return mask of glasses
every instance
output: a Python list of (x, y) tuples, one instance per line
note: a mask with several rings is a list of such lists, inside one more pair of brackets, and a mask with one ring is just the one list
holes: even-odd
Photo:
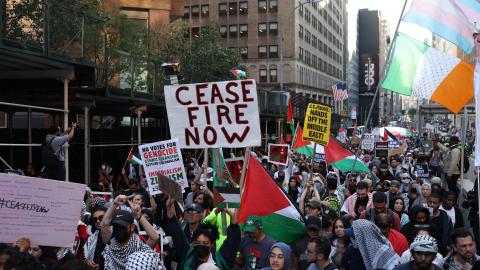
[(93, 217), (92, 219), (93, 223), (100, 222), (102, 221), (104, 216), (103, 215), (98, 217)]
[(194, 210), (187, 210), (186, 213), (189, 214), (199, 214), (199, 212)]

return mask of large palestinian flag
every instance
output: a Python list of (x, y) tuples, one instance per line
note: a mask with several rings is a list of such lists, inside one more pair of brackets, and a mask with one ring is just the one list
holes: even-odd
[(277, 241), (288, 243), (292, 243), (306, 234), (306, 229), (301, 214), (261, 165), (255, 158), (250, 157), (243, 190), (238, 217), (239, 223), (243, 224), (249, 216), (255, 215), (261, 217), (263, 222), (263, 229), (265, 233)]
[(314, 157), (314, 143), (311, 142), (303, 139), (303, 132), (301, 127), (300, 127), (298, 123), (297, 126), (293, 142), (292, 143), (292, 151), (299, 153), (311, 158)]
[(325, 155), (325, 161), (330, 164), (334, 166), (339, 170), (343, 172), (347, 172), (351, 171), (354, 164), (355, 163), (354, 172), (361, 172), (370, 173), (369, 169), (367, 168), (361, 160), (357, 158), (357, 161), (355, 162), (355, 154), (344, 148), (333, 138), (331, 138), (328, 144), (324, 147)]

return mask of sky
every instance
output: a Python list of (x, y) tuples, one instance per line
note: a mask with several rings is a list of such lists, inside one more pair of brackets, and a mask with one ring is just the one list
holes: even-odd
[[(400, 17), (402, 8), (405, 0), (348, 0), (348, 27), (349, 31), (348, 42), (349, 52), (355, 51), (357, 15), (359, 9), (367, 8), (371, 10), (380, 10), (382, 19), (387, 19), (390, 30), (390, 35), (392, 38), (399, 18)], [(431, 40), (431, 34), (429, 31), (417, 26), (407, 23), (401, 23), (400, 26), (399, 31), (409, 35), (421, 41), (426, 39)], [(411, 5), (411, 0), (408, 0), (405, 11), (407, 11), (409, 6)]]

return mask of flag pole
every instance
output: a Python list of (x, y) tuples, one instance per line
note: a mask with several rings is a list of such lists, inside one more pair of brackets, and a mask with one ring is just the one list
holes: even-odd
[(135, 146), (132, 145), (130, 150), (129, 151), (127, 158), (124, 163), (122, 167), (122, 169), (124, 169), (129, 159), (130, 153), (132, 153), (133, 147)]
[[(366, 121), (365, 122), (364, 129), (360, 138), (361, 142), (362, 141), (364, 137), (364, 133), (368, 130), (368, 124), (370, 120), (373, 109), (376, 99), (379, 94), (379, 86), (383, 81), (385, 79), (385, 75), (387, 70), (391, 63), (391, 56), (396, 39), (398, 35), (398, 31), (400, 23), (402, 19), (406, 6), (408, 0), (404, 0), (404, 2), (400, 16), (397, 23), (392, 41), (388, 51), (386, 64), (384, 66), (381, 75), (381, 79), (378, 83), (375, 92), (372, 103), (369, 110)], [(360, 146), (355, 152), (355, 158), (352, 167), (351, 172), (353, 173), (357, 160), (359, 154)]]
[(242, 198), (244, 186), (245, 176), (246, 178), (246, 172), (248, 165), (251, 149), (251, 147), (246, 147), (245, 151), (244, 156), (243, 164), (241, 173), (239, 185), (240, 187), (240, 198)]

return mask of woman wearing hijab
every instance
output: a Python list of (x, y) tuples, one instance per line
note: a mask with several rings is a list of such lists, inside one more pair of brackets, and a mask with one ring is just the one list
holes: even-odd
[(411, 244), (413, 240), (416, 235), (416, 231), (420, 228), (423, 228), (429, 231), (431, 236), (437, 240), (439, 248), (439, 252), (443, 255), (445, 255), (447, 251), (444, 243), (443, 243), (437, 228), (432, 224), (430, 222), (430, 214), (428, 208), (417, 206), (413, 206), (410, 212), (410, 222), (403, 226), (400, 232), (406, 237), (409, 244)]
[(270, 266), (268, 267), (263, 268), (260, 270), (290, 270), (291, 268), (291, 250), (290, 248), (287, 244), (280, 242), (273, 244), (270, 250), (269, 258), (269, 262)]
[(395, 252), (392, 246), (388, 240), (374, 223), (364, 219), (354, 220), (352, 224), (352, 229), (345, 230), (346, 234), (350, 236), (352, 241), (352, 246), (362, 247), (359, 249), (364, 263), (365, 269), (369, 270), (380, 269), (385, 269), (387, 270), (392, 269), (400, 263), (400, 257)]
[(400, 223), (402, 227), (408, 223), (409, 222), (409, 218), (408, 215), (405, 210), (406, 210), (405, 202), (403, 198), (401, 196), (397, 196), (393, 198), (394, 204), (394, 205), (393, 209), (395, 213), (397, 213), (400, 218)]

